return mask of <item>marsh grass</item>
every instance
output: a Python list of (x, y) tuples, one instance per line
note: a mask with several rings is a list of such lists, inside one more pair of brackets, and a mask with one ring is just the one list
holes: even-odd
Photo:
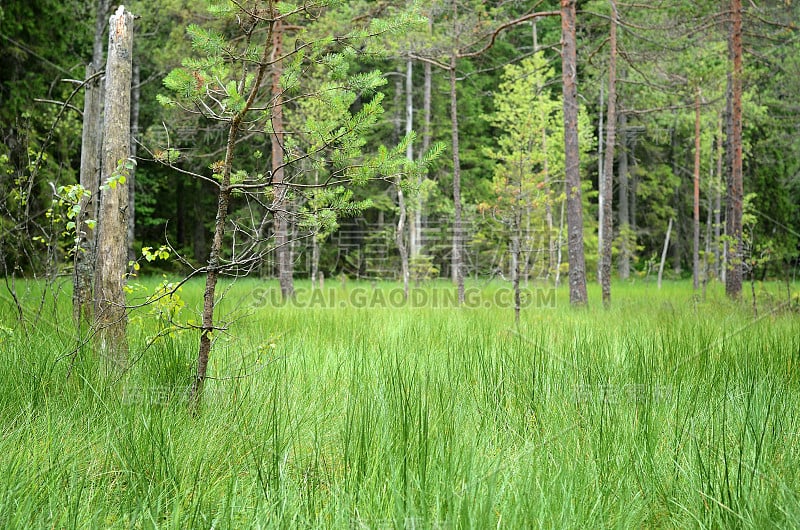
[[(123, 378), (111, 381), (100, 376), (102, 365), (85, 347), (71, 362), (75, 339), (69, 323), (69, 296), (57, 301), (47, 320), (25, 335), (17, 327), (0, 342), (0, 526), (4, 528), (653, 528), (783, 528), (800, 526), (800, 319), (777, 304), (763, 307), (756, 321), (748, 307), (729, 304), (718, 286), (711, 286), (706, 301), (694, 296), (686, 283), (667, 283), (660, 292), (651, 284), (615, 285), (613, 309), (569, 310), (564, 289), (557, 292), (555, 307), (529, 307), (515, 328), (512, 308), (280, 307), (252, 303), (253, 292), (265, 283), (246, 280), (233, 285), (218, 315), (231, 321), (229, 332), (217, 334), (203, 407), (197, 418), (186, 413), (186, 390), (192, 379), (197, 338), (190, 333), (167, 335), (146, 347), (158, 323), (143, 309), (129, 328), (133, 366)], [(200, 306), (201, 284), (188, 284), (181, 293), (188, 319)], [(5, 327), (13, 328), (13, 309), (4, 303), (0, 312)], [(436, 283), (425, 289), (451, 289), (448, 283)]]

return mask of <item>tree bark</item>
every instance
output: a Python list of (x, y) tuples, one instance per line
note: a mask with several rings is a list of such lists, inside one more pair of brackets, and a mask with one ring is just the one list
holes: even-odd
[(283, 53), (283, 22), (279, 20), (273, 24), (272, 33), (272, 54), (271, 58), (272, 68), (272, 125), (273, 131), (270, 136), (271, 144), (272, 177), (275, 193), (275, 199), (273, 205), (273, 214), (278, 274), (282, 297), (285, 301), (294, 295), (292, 250), (289, 235), (289, 216), (287, 196), (288, 188), (285, 183), (284, 147), (283, 92), (280, 82), (283, 71), (282, 63), (278, 60)]
[[(411, 58), (406, 59), (405, 92), (406, 99), (405, 104), (405, 131), (407, 135), (413, 133), (413, 62)], [(409, 253), (413, 256), (419, 254), (418, 231), (418, 217), (419, 207), (417, 203), (413, 208), (409, 224)], [(413, 161), (413, 143), (409, 142), (406, 152), (406, 156), (409, 161)]]
[(601, 192), (602, 228), (601, 266), (600, 271), (603, 304), (608, 308), (611, 300), (611, 279), (613, 226), (612, 217), (613, 185), (612, 181), (616, 134), (616, 75), (617, 53), (617, 27), (618, 15), (616, 1), (610, 0), (612, 15), (609, 44), (610, 48), (609, 69), (609, 79), (606, 142), (604, 166), (605, 170), (601, 175), (602, 185)]
[(597, 265), (597, 281), (602, 284), (602, 264), (603, 266), (602, 254), (604, 234), (604, 207), (605, 195), (604, 188), (605, 186), (604, 175), (604, 85), (601, 78), (600, 84), (599, 99), (598, 150), (598, 249), (599, 257)]
[[(397, 228), (396, 241), (401, 259), (401, 270), (404, 292), (404, 298), (408, 299), (409, 289), (409, 247), (412, 255), (418, 253), (417, 248), (415, 217), (412, 217), (409, 228), (409, 245), (407, 247), (405, 237), (405, 224), (408, 218), (407, 212), (408, 210), (401, 184), (401, 179), (398, 174), (396, 181), (396, 185), (398, 197), (399, 216)], [(413, 64), (410, 58), (406, 62), (405, 91), (406, 100), (405, 109), (405, 131), (406, 135), (412, 134), (413, 128)], [(413, 162), (413, 143), (409, 142), (406, 149), (406, 156), (409, 162)]]
[[(124, 287), (127, 259), (127, 227), (128, 187), (123, 182), (103, 190), (100, 199), (95, 287), (95, 311), (98, 351), (107, 360), (110, 371), (120, 371), (126, 367), (128, 351), (126, 335), (127, 319)], [(133, 31), (133, 15), (121, 6), (110, 20), (109, 43), (106, 73), (103, 134), (103, 182), (113, 181), (126, 171), (123, 166), (130, 156), (130, 109)]]
[[(430, 63), (426, 62), (423, 65), (423, 114), (422, 137), (421, 153), (425, 153), (430, 149), (432, 137), (431, 124), (432, 92), (432, 68)], [(423, 222), (424, 196), (420, 195), (417, 209), (415, 212), (418, 242), (418, 251), (421, 255), (424, 247), (423, 242)], [(429, 26), (432, 32), (432, 19), (429, 18)], [(422, 176), (420, 176), (420, 184), (422, 180)]]
[(716, 164), (717, 169), (714, 190), (714, 257), (715, 271), (717, 278), (721, 278), (722, 271), (721, 248), (721, 192), (723, 169), (722, 171), (723, 143), (721, 131), (722, 125), (720, 124), (717, 131)]
[(728, 180), (727, 223), (727, 233), (731, 240), (728, 252), (728, 271), (726, 279), (726, 294), (732, 299), (739, 299), (741, 295), (743, 270), (742, 239), (743, 182), (742, 165), (742, 83), (743, 69), (742, 62), (743, 58), (742, 37), (742, 5), (741, 0), (731, 0), (730, 40), (732, 61), (731, 118), (730, 136), (731, 156), (731, 172)]
[(627, 115), (623, 112), (619, 112), (619, 125), (620, 145), (618, 167), (618, 177), (619, 187), (618, 191), (619, 201), (618, 214), (619, 218), (620, 234), (619, 271), (620, 279), (627, 280), (630, 274), (630, 250), (628, 247), (628, 237), (630, 230), (629, 197), (628, 161), (627, 144)]
[(700, 272), (699, 248), (700, 244), (700, 178), (701, 160), (700, 156), (701, 142), (700, 103), (700, 90), (698, 87), (695, 94), (695, 125), (693, 191), (693, 288), (696, 292), (699, 288)]
[[(99, 75), (87, 83), (85, 90), (80, 176), (80, 183), (90, 194), (82, 198), (80, 204), (80, 221), (77, 225), (79, 239), (74, 258), (73, 315), (77, 324), (84, 320), (91, 323), (93, 311), (93, 290), (94, 268), (96, 257), (96, 231), (87, 221), (92, 220), (97, 221), (99, 188), (101, 167), (103, 90)], [(87, 79), (96, 74), (93, 64), (89, 64), (86, 69)]]
[(80, 218), (76, 228), (80, 237), (74, 259), (73, 312), (74, 319), (78, 323), (82, 320), (92, 322), (94, 269), (96, 258), (96, 232), (86, 221), (97, 220), (102, 151), (103, 107), (103, 84), (100, 76), (91, 78), (103, 69), (104, 35), (110, 0), (100, 0), (97, 5), (92, 60), (86, 69), (86, 79), (90, 79), (85, 88), (80, 173), (79, 182), (90, 194), (81, 201)]
[(583, 223), (578, 136), (578, 122), (576, 36), (576, 0), (561, 0), (563, 105), (565, 145), (565, 171), (567, 195), (568, 251), (570, 295), (570, 303), (575, 306), (585, 305), (587, 301), (583, 236)]
[(453, 272), (453, 279), (457, 286), (459, 304), (463, 304), (465, 299), (464, 278), (462, 259), (463, 238), (460, 169), (458, 118), (456, 74), (456, 64), (457, 56), (455, 50), (451, 56), (449, 72), (450, 88), (450, 103), (452, 135), (453, 163), (453, 189), (454, 211), (452, 264)]

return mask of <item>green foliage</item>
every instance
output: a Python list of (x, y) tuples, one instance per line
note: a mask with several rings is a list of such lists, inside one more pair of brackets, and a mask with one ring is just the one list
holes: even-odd
[[(222, 172), (208, 171), (211, 162), (222, 158), (226, 124), (242, 111), (255, 81), (253, 68), (265, 54), (266, 24), (261, 20), (247, 39), (241, 36), (255, 22), (245, 10), (265, 18), (273, 6), (285, 25), (281, 86), (284, 102), (286, 180), (298, 185), (354, 183), (354, 202), (373, 201), (352, 223), (362, 228), (379, 220), (397, 222), (386, 193), (399, 173), (411, 210), (424, 203), (424, 217), (440, 225), (442, 247), (452, 213), (450, 156), (441, 156), (429, 162), (420, 186), (418, 169), (400, 164), (404, 117), (403, 85), (395, 83), (410, 53), (448, 64), (454, 47), (465, 53), (482, 48), (498, 25), (528, 13), (520, 2), (456, 2), (421, 2), (379, 3), (367, 1), (255, 2), (208, 1), (202, 6), (175, 0), (154, 3), (135, 0), (127, 7), (137, 14), (135, 60), (141, 74), (139, 165), (136, 169), (136, 241), (155, 241), (167, 236), (190, 262), (202, 265), (210, 241), (203, 233), (214, 222), (214, 182), (222, 180)], [(627, 59), (620, 62), (619, 107), (628, 111), (631, 206), (636, 206), (635, 235), (644, 256), (659, 255), (669, 217), (675, 217), (674, 253), (685, 268), (691, 254), (685, 235), (691, 214), (690, 174), (693, 161), (694, 98), (699, 88), (701, 99), (701, 218), (704, 222), (718, 190), (724, 194), (724, 175), (717, 174), (717, 138), (722, 133), (728, 63), (727, 34), (721, 4), (680, 1), (654, 6), (620, 3), (619, 39)], [(50, 248), (66, 254), (72, 237), (62, 234), (69, 219), (57, 226), (44, 214), (51, 206), (53, 190), (76, 183), (80, 157), (81, 114), (53, 103), (68, 99), (76, 86), (59, 79), (81, 79), (90, 56), (95, 3), (48, 0), (34, 4), (3, 5), (0, 15), (0, 259), (10, 270), (41, 271)], [(557, 175), (562, 171), (558, 118), (560, 64), (555, 50), (561, 37), (558, 16), (536, 19), (537, 55), (532, 57), (532, 27), (528, 22), (499, 33), (493, 47), (479, 57), (457, 59), (464, 217), (477, 242), (489, 248), (506, 236), (513, 193), (499, 193), (498, 182), (515, 182), (520, 170), (531, 176), (521, 195), (531, 207), (530, 221), (541, 228), (546, 204), (558, 214), (561, 196)], [(755, 193), (753, 236), (756, 245), (771, 241), (770, 261), (759, 270), (770, 276), (787, 274), (797, 264), (800, 190), (797, 179), (800, 155), (794, 136), (798, 112), (792, 103), (798, 90), (797, 2), (745, 4), (744, 191)], [(599, 90), (607, 81), (609, 2), (593, 0), (581, 4), (578, 81), (582, 108), (583, 175), (596, 183), (595, 131), (600, 113)], [(235, 146), (232, 173), (237, 190), (231, 209), (238, 222), (252, 214), (254, 186), (264, 185), (264, 197), (271, 198), (269, 136), (274, 115), (268, 91), (263, 89), (245, 120), (248, 138)], [(447, 75), (433, 66), (431, 135), (434, 142), (450, 140)], [(414, 150), (419, 151), (422, 134), (422, 61), (413, 60)], [(536, 113), (523, 114), (529, 106), (549, 113), (547, 149), (527, 149), (525, 134), (538, 128)], [(585, 216), (589, 237), (596, 217), (596, 190), (587, 186)], [(550, 185), (538, 190), (544, 151), (550, 151)], [(298, 189), (292, 196), (292, 215), (302, 210), (310, 195)], [(546, 80), (534, 91), (525, 81), (531, 68)], [(435, 264), (446, 274), (446, 252), (434, 256)], [(129, 184), (128, 174), (118, 173), (108, 185)], [(585, 240), (590, 270), (596, 242)], [(82, 109), (80, 89), (69, 103)], [(261, 81), (264, 89), (273, 82), (269, 71)], [(208, 180), (190, 181), (189, 173), (201, 174)], [(322, 254), (338, 254), (330, 242)], [(56, 36), (46, 28), (63, 28)], [(537, 9), (556, 9), (552, 2)]]
[[(566, 199), (563, 183), (564, 165), (563, 134), (563, 106), (560, 94), (554, 94), (549, 86), (556, 73), (541, 51), (519, 63), (506, 66), (495, 99), (495, 111), (486, 118), (498, 130), (504, 132), (498, 140), (498, 149), (484, 148), (487, 157), (496, 161), (493, 184), (493, 198), (478, 204), (479, 212), (490, 214), (503, 227), (500, 231), (495, 223), (488, 223), (489, 234), (485, 234), (487, 244), (498, 235), (504, 235), (503, 244), (516, 237), (521, 238), (521, 245), (528, 255), (537, 251), (551, 252), (557, 233), (556, 213)], [(579, 117), (580, 149), (585, 154), (592, 148), (591, 133), (588, 117), (582, 112)], [(557, 264), (543, 260), (542, 276), (549, 276)]]
[[(68, 243), (65, 250), (68, 257), (79, 251), (85, 251), (79, 245), (81, 237), (77, 224), (83, 221), (90, 229), (94, 229), (97, 221), (93, 219), (81, 219), (80, 215), (83, 206), (89, 199), (91, 195), (90, 191), (79, 184), (74, 184), (66, 186), (60, 186), (55, 192), (51, 207), (45, 212), (45, 216), (53, 226), (60, 227), (60, 238)], [(38, 235), (31, 238), (34, 242), (46, 245), (52, 243), (43, 236)]]
[(373, 205), (371, 200), (353, 201), (353, 191), (347, 189), (342, 186), (332, 188), (326, 187), (313, 190), (305, 207), (301, 210), (299, 227), (312, 232), (318, 241), (322, 241), (339, 228), (338, 219), (344, 217), (353, 217), (361, 214), (365, 210)]
[(101, 190), (108, 190), (106, 189), (114, 190), (117, 186), (121, 186), (125, 185), (131, 173), (136, 168), (136, 161), (131, 158), (124, 160), (117, 161), (117, 166), (109, 177), (100, 187)]

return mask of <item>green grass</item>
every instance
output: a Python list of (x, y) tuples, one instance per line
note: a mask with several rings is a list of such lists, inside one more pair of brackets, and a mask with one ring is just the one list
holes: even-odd
[[(74, 343), (68, 293), (46, 305), (41, 322), (24, 334), (4, 297), (0, 310), (0, 351), (0, 528), (787, 528), (800, 527), (800, 318), (779, 305), (782, 286), (760, 286), (764, 301), (755, 320), (747, 297), (740, 307), (726, 301), (719, 285), (710, 286), (706, 301), (694, 296), (688, 283), (667, 283), (660, 291), (651, 283), (615, 285), (613, 309), (598, 308), (599, 292), (592, 286), (592, 308), (570, 310), (565, 289), (558, 290), (554, 305), (528, 307), (516, 328), (510, 307), (353, 307), (338, 281), (328, 281), (346, 307), (276, 307), (256, 302), (261, 289), (277, 284), (246, 279), (233, 285), (219, 313), (233, 318), (228, 333), (217, 333), (203, 407), (197, 418), (186, 413), (185, 392), (192, 379), (197, 338), (192, 332), (167, 336), (144, 348), (158, 326), (147, 308), (134, 314), (129, 331), (133, 364), (129, 373), (114, 382), (101, 376), (103, 365), (84, 347), (72, 364)], [(183, 288), (183, 318), (192, 318), (200, 305), (202, 284), (194, 281)], [(370, 291), (370, 284), (350, 282), (345, 289)], [(487, 300), (506, 285), (489, 284)], [(427, 291), (451, 289), (445, 282), (426, 287)], [(379, 284), (387, 296), (394, 284)]]

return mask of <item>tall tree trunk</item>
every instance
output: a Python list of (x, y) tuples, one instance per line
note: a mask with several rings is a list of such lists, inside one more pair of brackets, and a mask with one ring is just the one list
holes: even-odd
[(561, 0), (563, 105), (565, 145), (565, 175), (567, 194), (568, 248), (570, 297), (570, 303), (577, 306), (585, 305), (587, 301), (583, 236), (583, 220), (578, 137), (578, 120), (576, 37), (576, 0)]
[[(728, 221), (730, 218), (730, 209), (731, 201), (730, 192), (733, 163), (733, 151), (732, 147), (733, 127), (733, 87), (732, 72), (728, 71), (727, 75), (726, 96), (726, 104), (724, 117), (725, 137), (724, 147), (725, 153), (725, 191), (726, 189), (724, 225), (722, 225), (723, 233), (723, 245), (721, 277), (721, 281), (727, 286), (728, 267), (730, 254), (730, 242), (728, 237), (730, 226)], [(729, 54), (731, 51), (731, 43), (729, 38), (728, 42), (729, 50)]]
[(695, 131), (693, 187), (693, 287), (695, 291), (699, 289), (700, 273), (699, 246), (700, 246), (700, 192), (701, 146), (700, 97), (700, 89), (697, 87), (695, 95)]
[[(110, 371), (120, 371), (126, 367), (128, 351), (126, 335), (127, 319), (124, 287), (127, 259), (127, 228), (128, 186), (123, 182), (104, 189), (100, 197), (95, 286), (95, 313), (99, 354), (107, 359)], [(102, 182), (113, 181), (126, 171), (120, 164), (125, 164), (130, 155), (130, 109), (133, 31), (133, 15), (121, 6), (110, 20), (109, 43), (106, 76), (103, 133)]]
[(617, 26), (618, 14), (615, 0), (610, 0), (612, 15), (609, 44), (610, 48), (609, 71), (608, 109), (605, 158), (604, 165), (605, 171), (601, 174), (602, 186), (601, 204), (603, 223), (602, 227), (601, 270), (600, 274), (601, 278), (602, 296), (603, 303), (606, 307), (610, 305), (611, 297), (611, 279), (613, 226), (612, 217), (613, 185), (612, 181), (616, 134), (616, 74), (617, 52)]
[[(137, 143), (140, 101), (140, 70), (138, 61), (133, 60), (132, 73), (131, 110), (131, 144), (130, 157), (136, 161), (138, 147)], [(130, 171), (128, 181), (128, 191), (129, 195), (127, 227), (128, 259), (132, 261), (136, 259), (134, 248), (135, 232), (135, 215), (136, 211), (135, 204), (135, 168)]]
[[(406, 135), (413, 133), (413, 62), (409, 57), (406, 62), (405, 89), (405, 94), (406, 98), (405, 105), (405, 129)], [(418, 231), (418, 226), (417, 222), (418, 218), (419, 205), (413, 208), (409, 226), (409, 253), (413, 256), (419, 254)], [(406, 151), (406, 156), (409, 161), (413, 161), (413, 143), (409, 142)]]
[[(406, 243), (406, 237), (405, 224), (408, 218), (408, 210), (401, 182), (401, 178), (398, 174), (395, 183), (397, 191), (399, 215), (396, 233), (396, 242), (401, 260), (401, 271), (404, 293), (404, 299), (408, 299), (410, 274), (409, 269), (409, 247)], [(413, 131), (413, 66), (410, 58), (406, 63), (405, 90), (406, 101), (405, 106), (405, 130), (406, 136)], [(413, 254), (416, 241), (414, 222), (412, 218), (409, 228), (409, 244)], [(406, 156), (409, 162), (413, 161), (413, 144), (409, 141), (406, 151)]]
[(92, 322), (94, 269), (96, 258), (96, 231), (87, 221), (97, 219), (102, 152), (103, 108), (103, 85), (99, 73), (103, 68), (104, 35), (110, 0), (99, 0), (97, 6), (92, 60), (86, 69), (86, 77), (88, 81), (85, 88), (80, 173), (80, 183), (90, 194), (81, 200), (80, 222), (77, 227), (80, 239), (74, 261), (73, 315), (77, 323), (83, 320)]
[(733, 71), (732, 71), (730, 144), (732, 156), (728, 190), (727, 215), (727, 231), (732, 243), (729, 248), (728, 259), (729, 264), (726, 285), (726, 294), (733, 299), (739, 299), (741, 294), (743, 269), (742, 223), (743, 195), (742, 152), (742, 78), (743, 74), (742, 57), (743, 53), (742, 42), (742, 5), (741, 0), (731, 0), (730, 39)]
[[(423, 62), (423, 112), (422, 139), (420, 153), (420, 157), (430, 149), (432, 139), (431, 122), (432, 96), (432, 65), (428, 62)], [(420, 193), (418, 200), (418, 206), (415, 212), (415, 222), (417, 229), (417, 237), (418, 253), (422, 254), (424, 249), (423, 224), (423, 213), (425, 206), (424, 201), (425, 197)], [(428, 20), (428, 28), (431, 35), (432, 33), (433, 19), (429, 15)], [(423, 175), (420, 175), (418, 183), (422, 183)]]
[(604, 211), (605, 191), (604, 168), (604, 86), (605, 86), (601, 78), (600, 84), (599, 99), (598, 150), (598, 252), (600, 257), (597, 264), (597, 281), (602, 284), (602, 264), (603, 266), (602, 254), (604, 234)]
[(457, 56), (455, 50), (451, 56), (449, 72), (450, 88), (450, 103), (452, 135), (453, 163), (453, 189), (454, 211), (453, 238), (453, 249), (452, 258), (453, 278), (457, 286), (459, 304), (463, 304), (465, 296), (464, 283), (464, 274), (462, 261), (463, 239), (460, 170), (457, 93), (456, 76), (456, 64)]
[[(423, 65), (424, 84), (423, 89), (423, 126), (422, 145), (421, 149), (424, 154), (430, 149), (432, 136), (431, 129), (432, 86), (432, 74), (430, 62)], [(420, 254), (423, 250), (423, 212), (425, 204), (423, 195), (421, 195), (419, 201), (419, 207), (416, 212), (417, 219), (419, 246)]]
[(723, 151), (723, 143), (721, 131), (722, 127), (721, 122), (717, 131), (716, 166), (717, 168), (714, 189), (714, 253), (715, 273), (717, 278), (721, 278), (722, 265), (721, 256), (720, 240), (721, 232), (721, 192), (723, 173), (722, 167)]
[(294, 295), (292, 250), (289, 234), (289, 216), (287, 196), (288, 188), (285, 182), (284, 148), (283, 91), (280, 83), (283, 70), (282, 63), (279, 59), (283, 53), (283, 37), (284, 29), (283, 22), (279, 20), (272, 25), (272, 55), (270, 59), (272, 66), (272, 125), (273, 131), (270, 137), (271, 142), (272, 180), (275, 191), (275, 199), (273, 205), (273, 212), (278, 274), (282, 298), (286, 300)]
[[(410, 274), (409, 270), (409, 246), (411, 255), (415, 255), (418, 253), (415, 221), (416, 217), (412, 217), (409, 228), (409, 245), (406, 247), (405, 234), (405, 223), (408, 219), (407, 210), (408, 210), (399, 174), (396, 182), (398, 197), (398, 204), (400, 215), (398, 222), (396, 239), (401, 259), (401, 273), (403, 278), (404, 298), (408, 299)], [(405, 92), (406, 99), (405, 108), (405, 133), (409, 136), (413, 131), (413, 64), (410, 58), (406, 61)], [(413, 162), (413, 143), (409, 142), (406, 149), (406, 156), (409, 162)]]
[(618, 191), (619, 201), (618, 214), (619, 218), (620, 234), (619, 273), (621, 279), (628, 280), (630, 273), (630, 250), (628, 247), (628, 238), (630, 231), (629, 198), (628, 160), (627, 143), (627, 116), (624, 112), (620, 112), (619, 117), (619, 127), (620, 143), (618, 167), (618, 178), (619, 186)]

